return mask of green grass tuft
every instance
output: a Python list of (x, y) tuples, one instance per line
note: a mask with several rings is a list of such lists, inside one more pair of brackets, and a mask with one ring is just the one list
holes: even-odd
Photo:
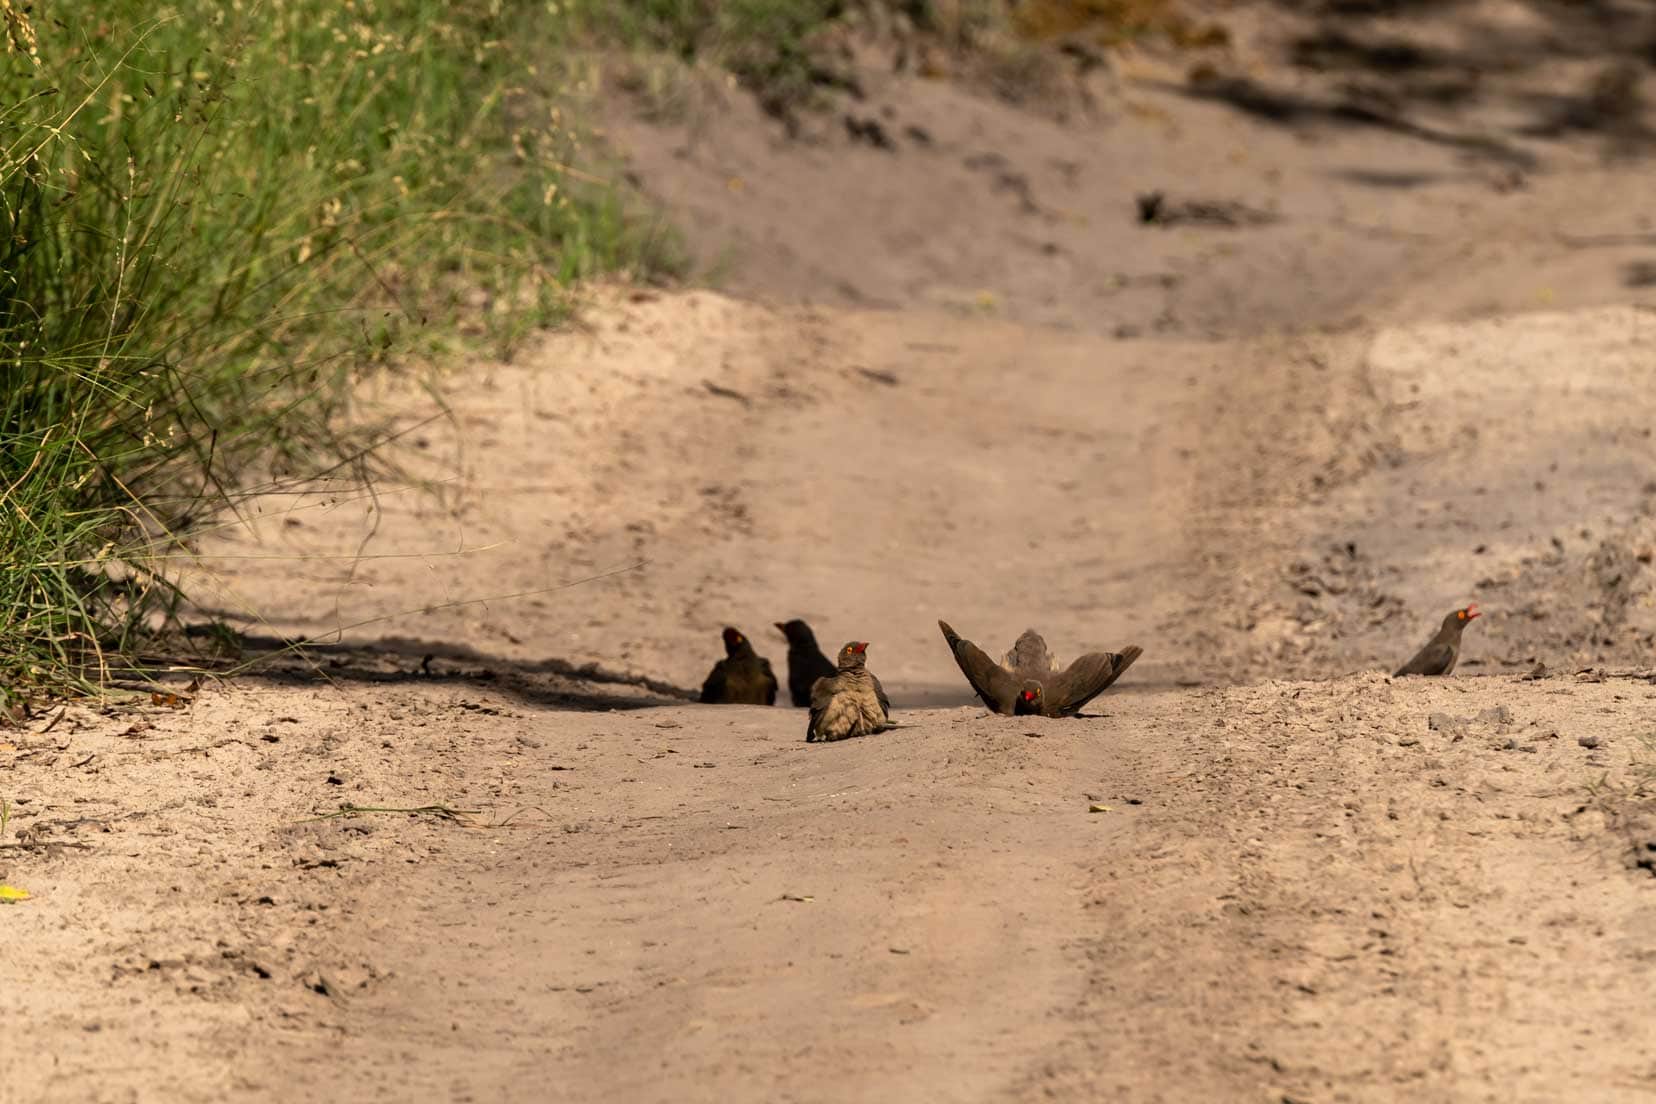
[(466, 331), (503, 353), (528, 330), (564, 317), (569, 283), (607, 272), (648, 280), (672, 268), (671, 241), (633, 219), (618, 192), (569, 169), (582, 137), (563, 117), (536, 56), (567, 27), (553, 6), (533, 2), (449, 3), (389, 0), (180, 1), (159, 8), (126, 0), (58, 5), (47, 19), (0, 0), (0, 29), (7, 47), (0, 83), (0, 533), (0, 696), (96, 676), (108, 650), (125, 650), (177, 598), (160, 565), (199, 526), (265, 482), (351, 468), (366, 475), (369, 439), (350, 416), (351, 383), (406, 359), (453, 353)]

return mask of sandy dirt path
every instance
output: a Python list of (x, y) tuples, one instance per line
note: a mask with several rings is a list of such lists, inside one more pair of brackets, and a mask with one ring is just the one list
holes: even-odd
[[(453, 418), (420, 431), (449, 503), (393, 492), (375, 511), (330, 494), (271, 504), (262, 532), (208, 547), (224, 599), (313, 615), (241, 622), (257, 633), (314, 633), (422, 602), (515, 592), (642, 559), (646, 568), (534, 598), (438, 608), (347, 633), (379, 645), (319, 652), (323, 672), (208, 691), (191, 710), (109, 722), (82, 711), (17, 745), (17, 835), (35, 844), (7, 864), (41, 899), (10, 913), (9, 970), (36, 1014), (21, 1029), (26, 1089), (38, 1099), (404, 1099), (422, 1092), (453, 1100), (1260, 1099), (1637, 1099), (1650, 1090), (1656, 1040), (1644, 1015), (1656, 897), (1627, 863), (1649, 831), (1632, 790), (1649, 760), (1650, 679), (1632, 670), (1640, 645), (1593, 644), (1622, 674), (1523, 678), (1525, 656), (1502, 657), (1535, 621), (1496, 604), (1469, 638), (1467, 675), (1439, 683), (1390, 683), (1380, 663), (1461, 594), (1424, 579), (1384, 618), (1350, 590), (1310, 599), (1295, 561), (1356, 507), (1382, 515), (1444, 455), (1436, 434), (1393, 465), (1351, 460), (1352, 426), (1376, 418), (1381, 441), (1388, 394), (1414, 386), (1401, 335), (1149, 345), (915, 316), (775, 311), (698, 293), (613, 302), (520, 366), (487, 366), (453, 381)], [(911, 728), (844, 745), (806, 746), (797, 710), (673, 704), (670, 687), (699, 681), (726, 619), (746, 626), (779, 663), (767, 622), (800, 613), (829, 638), (861, 636)], [(1035, 623), (1065, 652), (1141, 641), (1147, 656), (1081, 721), (993, 719), (972, 703), (935, 631), (939, 611), (992, 645)], [(1583, 387), (1616, 392), (1597, 417), (1631, 420), (1650, 380), (1615, 356), (1638, 317), (1613, 312), (1511, 322), (1606, 345)], [(1624, 479), (1648, 454), (1628, 452), (1619, 468), (1567, 473), (1574, 495), (1648, 518), (1648, 492)], [(1498, 550), (1519, 571), (1570, 571), (1540, 527)], [(476, 810), (464, 827), (428, 813), (306, 820), (343, 804)], [(1349, 661), (1369, 673), (1291, 684), (1271, 675)], [(1390, 551), (1361, 585), (1379, 590), (1418, 562)], [(1561, 447), (1585, 429), (1570, 412), (1532, 420)], [(1487, 399), (1449, 392), (1442, 408), (1452, 421)], [(576, 461), (606, 438), (627, 442), (598, 465)], [(1520, 517), (1541, 527), (1555, 507), (1541, 496)], [(1327, 639), (1346, 620), (1366, 627), (1336, 648)]]
[[(190, 593), (253, 656), (293, 636), (323, 643), (195, 698), (107, 715), (77, 704), (0, 735), (0, 877), (35, 894), (0, 914), (0, 972), (13, 1005), (0, 1100), (905, 1101), (1638, 1101), (1656, 1094), (1653, 674), (1656, 639), (1656, 361), (1642, 169), (1533, 130), (1539, 70), (1502, 70), (1470, 109), (1430, 100), (1460, 56), (1438, 41), (1401, 91), (1434, 104), (1403, 124), (1355, 123), (1323, 102), (1348, 74), (1293, 72), (1294, 112), (1261, 121), (1261, 95), (1170, 86), (1171, 64), (1105, 71), (1101, 117), (1061, 122), (938, 83), (870, 76), (862, 111), (904, 138), (897, 154), (831, 134), (788, 143), (738, 98), (669, 125), (618, 110), (608, 137), (627, 168), (686, 221), (704, 260), (731, 245), (734, 292), (597, 289), (579, 324), (506, 363), (475, 363), (439, 381), (444, 407), (403, 383), (365, 382), (363, 408), (407, 428), (395, 454), (412, 481), (275, 497), (201, 546)], [(806, 746), (802, 711), (690, 702), (732, 623), (783, 664), (772, 622), (799, 616), (827, 646), (862, 638), (907, 727), (865, 741)], [(1063, 655), (1139, 642), (1146, 654), (1081, 720), (991, 718), (971, 698), (937, 633), (939, 616), (997, 652), (1031, 624)], [(1158, 186), (1281, 216), (1241, 227), (1136, 226), (1133, 193)], [(1449, 607), (1482, 604), (1453, 679), (1388, 680)], [(1530, 14), (1491, 0), (1455, 11), (1511, 21)]]

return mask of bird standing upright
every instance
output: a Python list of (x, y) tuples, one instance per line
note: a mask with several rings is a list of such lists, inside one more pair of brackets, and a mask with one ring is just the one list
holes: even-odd
[(1041, 635), (1032, 629), (1026, 629), (998, 664), (975, 644), (960, 637), (946, 622), (937, 622), (959, 666), (972, 688), (991, 710), (1004, 715), (1037, 714), (1051, 717), (1073, 715), (1109, 686), (1143, 653), (1138, 645), (1129, 645), (1120, 653), (1099, 652), (1082, 655), (1061, 671)]
[(806, 737), (807, 742), (829, 742), (881, 732), (891, 726), (889, 701), (879, 681), (866, 667), (867, 642), (851, 641), (839, 653), (836, 674), (816, 680), (811, 693), (811, 708)]
[(1451, 673), (1458, 661), (1463, 630), (1471, 621), (1481, 615), (1475, 602), (1466, 607), (1452, 611), (1445, 616), (1438, 631), (1426, 645), (1410, 660), (1394, 673), (1394, 677), (1408, 675), (1439, 676)]
[(748, 639), (735, 628), (726, 627), (722, 634), (727, 656), (716, 663), (703, 685), (700, 700), (705, 703), (774, 705), (778, 689), (778, 683), (768, 659), (757, 655)]
[(776, 623), (776, 627), (788, 641), (788, 687), (794, 707), (808, 707), (811, 703), (811, 690), (817, 679), (835, 675), (836, 665), (823, 654), (809, 625), (799, 618), (783, 623)]

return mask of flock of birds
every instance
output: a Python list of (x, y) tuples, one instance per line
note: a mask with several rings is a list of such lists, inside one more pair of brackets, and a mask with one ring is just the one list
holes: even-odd
[[(1138, 645), (1129, 645), (1120, 652), (1089, 652), (1063, 667), (1050, 653), (1041, 634), (1027, 628), (998, 662), (942, 621), (937, 622), (955, 660), (974, 692), (993, 713), (1007, 715), (1073, 716), (1116, 681), (1143, 652)], [(808, 623), (797, 619), (775, 625), (788, 642), (788, 687), (793, 706), (810, 708), (806, 742), (826, 742), (873, 734), (893, 728), (889, 699), (877, 677), (867, 669), (867, 641), (851, 641), (844, 645), (833, 663), (823, 654)], [(722, 633), (726, 656), (715, 663), (700, 692), (703, 703), (774, 705), (781, 686), (768, 659), (756, 653), (751, 641), (736, 628), (726, 627)], [(1480, 614), (1475, 603), (1446, 614), (1436, 635), (1394, 674), (1433, 676), (1450, 674), (1459, 659), (1462, 631)]]

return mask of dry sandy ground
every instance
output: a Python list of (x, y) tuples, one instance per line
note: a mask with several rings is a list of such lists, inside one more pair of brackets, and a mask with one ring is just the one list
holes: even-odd
[[(793, 287), (736, 262), (740, 292), (599, 292), (580, 330), (553, 336), (514, 364), (479, 364), (445, 381), (450, 416), (392, 385), (366, 385), (363, 400), (411, 425), (400, 459), (434, 486), (287, 496), (203, 547), (195, 596), (257, 650), (291, 635), (348, 641), (203, 690), (190, 706), (103, 715), (82, 706), (0, 737), (0, 876), (36, 896), (0, 913), (0, 969), (10, 1001), (3, 1098), (44, 1101), (392, 1100), (517, 1101), (1638, 1101), (1656, 1095), (1656, 816), (1652, 810), (1656, 507), (1656, 318), (1622, 277), (1639, 256), (1639, 165), (1589, 165), (1576, 149), (1534, 152), (1527, 188), (1498, 191), (1458, 147), (1373, 126), (1307, 138), (1166, 88), (1131, 93), (1156, 110), (1061, 124), (932, 83), (909, 82), (913, 96), (990, 147), (1130, 163), (1146, 179), (1198, 180), (1207, 197), (1263, 203), (1223, 141), (1273, 149), (1295, 217), (1260, 227), (1142, 228), (1131, 222), (1131, 181), (1090, 195), (1098, 209), (1066, 239), (1103, 271), (1188, 274), (1156, 289), (1040, 275), (996, 244), (1033, 216), (964, 207), (911, 242), (857, 238), (832, 220), (782, 245), (864, 274), (888, 310), (856, 305), (815, 277)], [(815, 623), (826, 647), (861, 638), (908, 727), (843, 745), (805, 745), (802, 711), (689, 703), (731, 623), (783, 663), (771, 623), (796, 615)], [(1139, 642), (1145, 657), (1080, 720), (992, 718), (971, 700), (936, 630), (938, 616), (992, 648), (1037, 625), (1061, 654)], [(893, 155), (840, 141), (784, 146), (736, 103), (695, 123), (796, 182), (794, 214), (827, 219), (854, 179), (884, 180), (892, 213), (967, 202), (976, 176), (868, 166)], [(651, 189), (694, 219), (718, 164), (670, 154), (677, 133), (617, 119), (617, 145)], [(1451, 606), (1483, 605), (1453, 678), (1387, 679)], [(1327, 166), (1405, 154), (1466, 169), (1366, 201)], [(726, 185), (719, 215), (756, 242), (790, 221)], [(1173, 163), (1153, 131), (1170, 117), (1190, 139)], [(1353, 213), (1411, 234), (1342, 232)], [(1599, 248), (1563, 241), (1578, 233), (1627, 235)], [(327, 817), (346, 805), (410, 811)]]

